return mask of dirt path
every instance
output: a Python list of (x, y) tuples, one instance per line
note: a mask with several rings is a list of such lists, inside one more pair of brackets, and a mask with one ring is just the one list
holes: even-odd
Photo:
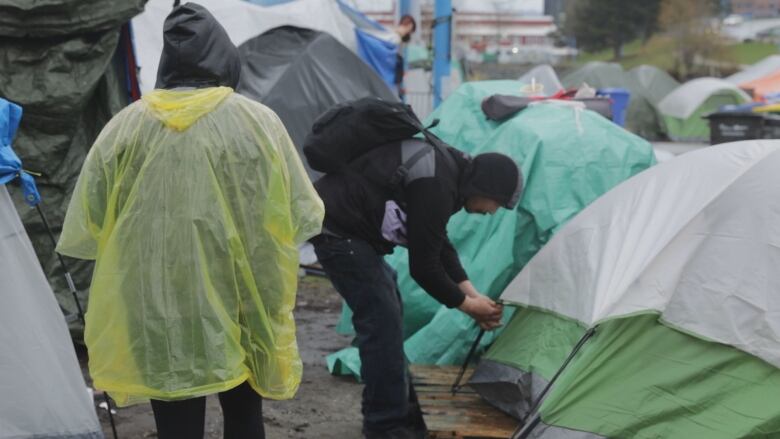
[[(340, 299), (326, 279), (306, 277), (300, 284), (296, 314), (299, 347), (304, 365), (304, 372), (301, 386), (295, 398), (289, 401), (264, 401), (264, 420), (266, 428), (266, 437), (270, 439), (303, 438), (361, 439), (360, 393), (363, 388), (352, 379), (344, 379), (331, 376), (325, 366), (326, 355), (349, 344), (351, 338), (336, 334), (335, 328), (340, 312)], [(156, 434), (150, 404), (144, 404), (120, 410), (115, 415), (119, 439), (155, 438)], [(222, 438), (221, 411), (216, 397), (208, 397), (207, 405), (206, 438)], [(107, 439), (113, 438), (105, 410), (99, 410), (100, 419)]]

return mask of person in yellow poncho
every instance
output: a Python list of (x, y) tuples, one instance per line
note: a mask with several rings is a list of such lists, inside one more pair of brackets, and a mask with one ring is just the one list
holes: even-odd
[(292, 314), (297, 286), (298, 244), (320, 232), (324, 208), (282, 123), (269, 108), (234, 93), (240, 70), (239, 53), (219, 24), (204, 7), (190, 3), (175, 8), (165, 22), (163, 50), (156, 89), (118, 114), (105, 126), (89, 153), (72, 196), (57, 251), (68, 256), (96, 261), (86, 319), (85, 340), (90, 354), (89, 367), (96, 388), (104, 389), (122, 406), (151, 399), (160, 439), (203, 437), (206, 395), (218, 393), (225, 417), (225, 438), (263, 437), (261, 398), (288, 399), (295, 395), (302, 373)]

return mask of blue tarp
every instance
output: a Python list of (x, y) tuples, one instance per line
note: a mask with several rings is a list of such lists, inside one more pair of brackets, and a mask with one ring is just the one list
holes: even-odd
[(396, 56), (398, 49), (397, 45), (371, 34), (370, 30), (383, 31), (387, 31), (382, 25), (347, 4), (341, 0), (337, 0), (341, 10), (355, 25), (355, 31), (358, 49), (358, 54), (366, 63), (370, 65), (391, 89), (395, 89), (395, 78)]
[(0, 184), (4, 185), (17, 178), (20, 178), (26, 202), (32, 206), (37, 205), (40, 201), (40, 196), (36, 187), (35, 182), (32, 176), (23, 171), (21, 161), (11, 147), (11, 143), (15, 135), (21, 121), (22, 111), (21, 107), (4, 99), (0, 98)]
[(361, 58), (375, 70), (383, 81), (393, 90), (395, 86), (395, 76), (396, 56), (398, 48), (395, 44), (385, 41), (358, 28), (355, 29), (358, 46), (358, 53)]

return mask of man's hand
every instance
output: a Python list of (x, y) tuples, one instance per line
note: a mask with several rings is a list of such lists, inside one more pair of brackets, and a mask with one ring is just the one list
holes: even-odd
[(492, 330), (501, 326), (501, 319), (503, 310), (503, 306), (495, 303), (492, 299), (480, 294), (475, 295), (466, 295), (464, 302), (459, 307), (460, 310), (474, 319), (483, 330)]

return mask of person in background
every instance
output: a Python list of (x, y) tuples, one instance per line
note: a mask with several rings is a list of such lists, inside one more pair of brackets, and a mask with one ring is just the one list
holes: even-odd
[(157, 88), (116, 115), (105, 127), (88, 154), (69, 205), (57, 251), (71, 257), (96, 260), (86, 317), (85, 338), (89, 353), (89, 368), (95, 387), (107, 391), (120, 406), (151, 400), (159, 439), (201, 439), (204, 435), (206, 395), (217, 394), (223, 411), (225, 439), (263, 438), (262, 398), (291, 399), (297, 391), (302, 371), (292, 314), (297, 286), (298, 244), (319, 233), (325, 210), (280, 119), (267, 107), (234, 93), (241, 68), (238, 51), (219, 22), (201, 5), (189, 3), (176, 7), (165, 21)]
[(395, 29), (395, 33), (398, 37), (396, 43), (398, 46), (398, 51), (396, 55), (395, 77), (394, 78), (395, 90), (401, 100), (403, 101), (405, 97), (405, 91), (403, 87), (403, 80), (405, 72), (405, 61), (402, 54), (404, 45), (410, 41), (412, 35), (416, 30), (416, 22), (412, 16), (407, 14), (401, 17), (398, 25)]

